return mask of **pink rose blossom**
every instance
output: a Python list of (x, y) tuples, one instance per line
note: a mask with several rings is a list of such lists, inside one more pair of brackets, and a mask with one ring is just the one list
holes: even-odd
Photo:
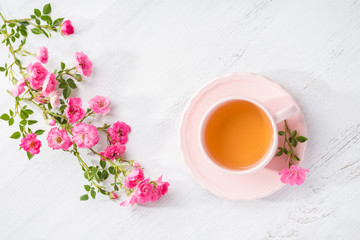
[(139, 168), (135, 168), (126, 178), (124, 184), (125, 188), (131, 189), (135, 187), (136, 187), (138, 181), (142, 181), (144, 179), (144, 175), (143, 170)]
[(293, 185), (295, 184), (299, 185), (303, 183), (305, 180), (305, 176), (306, 178), (305, 172), (309, 172), (309, 169), (304, 169), (299, 166), (300, 167), (293, 165), (289, 168), (291, 169), (284, 169), (277, 174), (282, 175), (280, 179), (282, 183)]
[[(128, 199), (121, 203), (120, 202), (120, 206), (124, 206), (133, 205), (136, 203), (140, 203), (143, 204), (153, 199), (155, 200), (154, 195), (155, 190), (153, 184), (149, 183), (150, 179), (149, 178), (142, 181), (137, 185), (135, 190), (128, 198)], [(157, 197), (156, 201), (158, 199)]]
[(75, 55), (75, 65), (79, 73), (85, 76), (90, 76), (92, 72), (92, 66), (93, 66), (91, 61), (90, 60), (87, 55), (86, 55), (82, 52), (76, 52)]
[[(126, 148), (125, 146), (120, 144), (121, 143), (117, 143), (117, 144), (109, 146), (105, 149), (105, 151), (100, 153), (102, 156), (111, 160), (113, 160), (119, 158), (121, 154), (123, 154), (125, 152)], [(105, 159), (101, 159), (104, 160), (105, 162)]]
[(109, 104), (109, 100), (107, 97), (99, 96), (95, 96), (95, 97), (89, 100), (88, 103), (89, 104), (91, 109), (96, 113), (103, 115), (105, 115), (110, 112), (110, 108), (106, 106), (110, 105)]
[(126, 143), (128, 139), (127, 135), (131, 130), (130, 126), (123, 122), (120, 122), (118, 121), (110, 128), (108, 130), (109, 135), (111, 139), (111, 143), (114, 144), (118, 142), (122, 143), (120, 144), (124, 144)]
[(70, 20), (68, 20), (64, 21), (61, 25), (61, 33), (66, 36), (70, 35), (74, 33), (74, 29), (72, 25)]
[(85, 113), (85, 110), (81, 108), (82, 106), (82, 102), (80, 98), (69, 98), (68, 103), (68, 107), (66, 108), (65, 113), (68, 119), (69, 119), (69, 123), (72, 124), (80, 120), (84, 117)]
[(109, 194), (110, 199), (117, 199), (118, 197), (116, 193), (112, 192)]
[(99, 140), (98, 135), (97, 129), (95, 126), (86, 124), (87, 123), (78, 123), (72, 128), (73, 138), (72, 137), (73, 142), (81, 148), (91, 148), (97, 144)]
[(17, 84), (16, 84), (12, 90), (12, 96), (16, 97), (23, 93), (25, 90), (25, 85), (26, 87), (25, 81), (24, 79), (20, 79)]
[(151, 200), (154, 190), (154, 185), (148, 182), (151, 180), (148, 178), (138, 183), (134, 192), (137, 202), (143, 204), (150, 200)]
[(46, 76), (47, 76), (48, 72), (42, 65), (41, 63), (37, 62), (33, 64), (30, 63), (27, 68), (27, 72), (30, 74), (30, 78), (28, 80), (30, 83), (31, 89), (32, 87), (35, 91), (36, 90), (42, 87), (44, 81)]
[(51, 126), (55, 126), (56, 122), (54, 119), (51, 119), (48, 124)]
[(54, 91), (50, 93), (48, 97), (50, 98), (50, 103), (53, 108), (56, 108), (60, 106), (60, 97), (58, 93), (59, 92)]
[(165, 195), (168, 191), (168, 186), (171, 185), (167, 182), (163, 182), (162, 180), (162, 176), (160, 176), (156, 181), (157, 185), (156, 189), (161, 195), (161, 196)]
[(65, 129), (58, 129), (56, 126), (49, 131), (47, 138), (49, 148), (50, 147), (55, 150), (58, 149), (68, 150), (72, 145), (72, 142)]
[(39, 47), (38, 52), (36, 57), (42, 64), (46, 64), (48, 61), (48, 51), (46, 47), (42, 46), (43, 47)]
[(127, 206), (131, 205), (132, 206), (136, 203), (138, 202), (137, 199), (136, 195), (133, 192), (128, 198), (128, 199), (120, 203), (120, 206)]
[(136, 168), (140, 168), (141, 166), (138, 162), (134, 161), (133, 163), (133, 167)]
[(48, 97), (50, 93), (54, 92), (56, 90), (57, 84), (56, 76), (52, 73), (48, 73), (44, 81), (42, 89), (42, 94), (46, 97)]
[(21, 141), (20, 147), (24, 149), (27, 153), (28, 152), (33, 155), (40, 153), (41, 141), (37, 139), (37, 137), (35, 133), (29, 133), (31, 134), (27, 134), (26, 137), (22, 138)]

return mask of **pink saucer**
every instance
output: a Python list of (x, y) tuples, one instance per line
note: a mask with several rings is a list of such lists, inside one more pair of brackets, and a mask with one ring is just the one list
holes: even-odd
[[(234, 73), (229, 75), (215, 80), (198, 91), (192, 99), (184, 112), (180, 128), (180, 147), (182, 151), (185, 163), (193, 177), (207, 190), (220, 197), (236, 200), (248, 200), (260, 198), (268, 196), (277, 191), (285, 185), (280, 182), (278, 172), (288, 166), (284, 155), (280, 157), (274, 157), (266, 167), (257, 172), (247, 175), (235, 175), (224, 172), (216, 168), (206, 160), (199, 145), (198, 134), (201, 119), (209, 107), (219, 100), (226, 97), (240, 95), (250, 97), (263, 103), (272, 114), (293, 104), (298, 105), (290, 94), (278, 84), (263, 76), (251, 73)], [(290, 129), (297, 130), (300, 135), (306, 136), (306, 125), (301, 111), (287, 120)], [(295, 148), (298, 156), (303, 159), (306, 143), (302, 143)], [(282, 131), (284, 128), (283, 123), (279, 123), (277, 128)], [(279, 143), (283, 143), (283, 137), (279, 137)]]

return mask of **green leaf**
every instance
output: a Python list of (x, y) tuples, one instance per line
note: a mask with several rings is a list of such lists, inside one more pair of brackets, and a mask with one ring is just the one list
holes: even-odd
[(65, 67), (65, 63), (61, 62), (61, 69), (63, 69), (64, 71)]
[(295, 138), (291, 138), (291, 145), (294, 147), (298, 146), (297, 145), (297, 140)]
[(276, 155), (277, 156), (281, 156), (283, 153), (283, 151), (279, 151)]
[(84, 172), (84, 178), (89, 179), (89, 175), (88, 172)]
[(68, 85), (66, 81), (62, 81), (59, 85), (59, 88), (65, 89), (64, 88), (68, 87)]
[(41, 11), (38, 9), (34, 9), (34, 14), (38, 17), (42, 16), (41, 15)]
[(37, 34), (41, 34), (41, 30), (37, 28), (32, 28), (31, 30), (33, 33), (39, 35)]
[(285, 154), (288, 154), (288, 152), (286, 148), (284, 148), (282, 149)]
[(15, 139), (19, 139), (21, 135), (20, 132), (16, 131), (18, 132), (14, 132), (10, 137), (10, 138)]
[(292, 132), (292, 136), (295, 137), (296, 137), (297, 133), (297, 130), (295, 130)]
[(37, 120), (29, 120), (28, 123), (30, 125), (32, 125), (38, 122)]
[(297, 161), (300, 161), (300, 158), (298, 156), (294, 155), (294, 159)]
[(50, 14), (51, 10), (51, 6), (49, 2), (48, 4), (44, 5), (43, 10), (43, 14)]
[(48, 16), (43, 16), (45, 15), (41, 16), (41, 19), (47, 22), (52, 19)]
[(119, 191), (119, 187), (116, 185), (114, 185), (114, 190)]
[(21, 109), (20, 114), (21, 119), (26, 119), (30, 116), (23, 110), (22, 111)]
[(6, 70), (4, 67), (0, 67), (0, 71), (3, 72)]
[(13, 125), (14, 123), (14, 119), (12, 118), (10, 118), (8, 122), (9, 126)]
[(34, 155), (33, 155), (28, 152), (27, 151), (27, 156), (30, 161), (32, 159)]
[(114, 175), (115, 173), (115, 168), (112, 166), (108, 168), (108, 170), (110, 173), (110, 174)]
[(14, 114), (12, 110), (9, 110), (10, 117), (11, 116), (15, 115)]
[(34, 112), (30, 109), (26, 109), (25, 112), (29, 115), (33, 114)]
[(31, 15), (29, 16), (33, 19), (34, 19), (38, 18), (34, 15)]
[(67, 80), (68, 84), (69, 84), (70, 88), (74, 89), (78, 88), (77, 87), (73, 79), (72, 80), (71, 78)]
[(86, 191), (90, 191), (90, 187), (91, 188), (89, 185), (84, 185), (84, 187)]
[(10, 27), (13, 28), (15, 25), (15, 23), (11, 23), (7, 25)]
[(107, 171), (108, 170), (103, 170), (102, 174), (101, 175), (101, 179), (107, 180), (105, 179), (107, 179), (109, 175)]
[(301, 143), (305, 142), (309, 139), (303, 136), (298, 136), (296, 139)]
[(42, 129), (35, 131), (35, 134), (38, 136), (42, 135), (45, 131), (46, 130), (40, 130)]
[(8, 121), (10, 118), (11, 117), (7, 114), (5, 113), (1, 115), (0, 118), (1, 119), (5, 121)]
[(25, 126), (27, 124), (27, 120), (21, 120), (20, 123), (21, 125)]
[(63, 94), (64, 98), (66, 99), (70, 96), (71, 92), (71, 89), (67, 87), (65, 89), (64, 87)]
[(282, 136), (286, 133), (283, 131), (278, 131), (278, 133), (281, 137)]
[(27, 37), (27, 31), (24, 29), (20, 29), (20, 32), (22, 36)]
[(80, 199), (82, 201), (87, 201), (89, 198), (88, 194), (85, 194), (81, 196)]
[(91, 196), (94, 200), (96, 196), (96, 193), (93, 189), (91, 192)]
[(100, 166), (103, 168), (107, 167), (106, 166), (106, 161), (100, 160)]
[(41, 23), (39, 19), (35, 19), (35, 21), (39, 26), (40, 24)]

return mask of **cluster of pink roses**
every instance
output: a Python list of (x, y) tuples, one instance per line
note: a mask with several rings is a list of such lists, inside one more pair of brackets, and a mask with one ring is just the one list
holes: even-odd
[(134, 162), (135, 169), (127, 176), (124, 183), (124, 187), (128, 189), (134, 189), (133, 193), (128, 197), (129, 198), (121, 203), (120, 202), (120, 206), (134, 205), (135, 203), (139, 203), (143, 204), (149, 201), (154, 202), (158, 200), (167, 193), (169, 184), (168, 182), (162, 182), (162, 175), (155, 181), (150, 181), (150, 178), (145, 179), (143, 171), (138, 163)]

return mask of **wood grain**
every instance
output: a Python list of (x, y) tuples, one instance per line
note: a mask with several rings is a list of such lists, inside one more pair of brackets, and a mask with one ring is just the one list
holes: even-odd
[[(149, 176), (156, 177), (161, 174), (172, 184), (168, 196), (156, 203), (132, 208), (120, 208), (118, 204), (101, 197), (97, 201), (79, 202), (85, 182), (80, 169), (74, 158), (65, 153), (48, 149), (43, 136), (42, 154), (28, 162), (24, 153), (18, 151), (17, 142), (8, 139), (15, 128), (9, 129), (3, 121), (0, 125), (1, 135), (0, 202), (0, 237), (6, 239), (91, 239), (110, 238), (133, 239), (357, 239), (359, 234), (360, 166), (360, 67), (360, 1), (327, 0), (220, 1), (164, 1), (156, 0), (130, 1), (75, 1), (65, 0), (52, 3), (53, 16), (65, 16), (74, 23), (76, 34), (67, 38), (55, 37), (50, 40), (37, 37), (29, 38), (29, 50), (45, 45), (50, 51), (49, 69), (56, 68), (60, 60), (70, 64), (76, 51), (84, 51), (95, 65), (93, 76), (83, 83), (77, 93), (86, 101), (95, 95), (107, 95), (111, 100), (112, 112), (105, 121), (124, 120), (133, 128), (128, 146), (128, 156), (141, 162)], [(310, 139), (303, 164), (310, 169), (306, 182), (300, 186), (286, 187), (269, 197), (249, 202), (236, 202), (218, 198), (202, 189), (189, 175), (182, 161), (178, 143), (178, 129), (181, 115), (192, 95), (205, 83), (230, 72), (254, 72), (266, 75), (279, 83), (290, 92), (299, 103), (305, 115)], [(2, 0), (0, 4), (0, 11), (10, 19), (30, 15), (35, 7), (39, 8), (48, 1), (36, 0)], [(0, 113), (6, 112), (13, 101), (4, 91), (12, 86), (1, 76), (2, 87)], [(7, 51), (0, 46), (0, 66), (6, 62)], [(98, 161), (89, 152), (87, 161)], [(44, 123), (38, 123), (39, 127), (50, 129)]]

